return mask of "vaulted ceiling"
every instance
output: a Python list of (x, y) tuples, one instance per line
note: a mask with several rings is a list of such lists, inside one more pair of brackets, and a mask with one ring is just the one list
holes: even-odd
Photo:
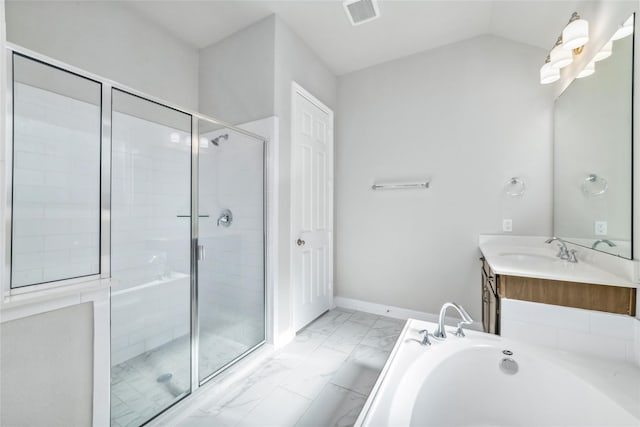
[(352, 26), (347, 19), (341, 1), (334, 0), (260, 1), (190, 1), (129, 1), (128, 6), (195, 48), (207, 47), (273, 13), (278, 14), (324, 61), (332, 71), (339, 75), (426, 50), (485, 34), (492, 34), (549, 50), (574, 10), (580, 11), (580, 6), (586, 1), (542, 0), (535, 1), (517, 0), (484, 1), (432, 0), (379, 0), (380, 18), (359, 26)]

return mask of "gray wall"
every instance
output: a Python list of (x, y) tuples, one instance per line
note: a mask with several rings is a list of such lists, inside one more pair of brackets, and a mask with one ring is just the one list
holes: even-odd
[[(295, 81), (335, 112), (337, 96), (337, 79), (328, 68), (315, 54), (280, 18), (276, 18), (275, 47), (275, 115), (280, 118), (279, 141), (279, 188), (280, 192), (279, 211), (279, 290), (278, 294), (280, 315), (279, 332), (289, 331), (293, 325), (286, 319), (293, 320), (289, 302), (292, 297), (292, 284), (290, 280), (290, 252), (294, 236), (291, 236), (290, 222), (291, 186), (291, 114), (292, 82)], [(336, 139), (335, 144), (339, 143)]]
[(6, 1), (7, 37), (8, 41), (155, 96), (188, 108), (198, 109), (198, 54), (196, 50), (178, 41), (119, 2), (93, 1), (88, 2), (54, 1)]
[[(480, 233), (501, 233), (503, 218), (513, 219), (513, 234), (550, 235), (552, 226), (552, 89), (539, 85), (538, 71), (544, 52), (540, 49), (492, 36), (483, 36), (341, 76), (338, 87), (339, 99), (336, 153), (336, 296), (436, 313), (445, 301), (455, 301), (464, 305), (476, 320), (480, 320), (480, 279), (477, 240)], [(369, 186), (376, 181), (410, 181), (431, 177), (431, 188), (426, 190), (372, 191)], [(515, 198), (504, 195), (505, 183), (512, 176), (522, 177), (528, 188), (523, 198)]]
[(85, 303), (0, 324), (0, 426), (39, 426), (48, 427), (89, 426), (92, 422), (93, 371), (93, 309), (91, 303)]
[(280, 118), (279, 139), (279, 201), (279, 262), (277, 286), (278, 304), (278, 333), (291, 332), (290, 300), (292, 296), (290, 278), (290, 251), (292, 239), (290, 234), (291, 134), (291, 101), (292, 81), (297, 82), (332, 109), (336, 108), (337, 88), (337, 79), (310, 48), (277, 16), (272, 15), (201, 51), (200, 70), (200, 110), (204, 113), (235, 124), (239, 124), (275, 115)]
[(200, 51), (199, 72), (199, 111), (233, 124), (245, 123), (274, 115), (274, 72), (275, 15), (272, 15)]

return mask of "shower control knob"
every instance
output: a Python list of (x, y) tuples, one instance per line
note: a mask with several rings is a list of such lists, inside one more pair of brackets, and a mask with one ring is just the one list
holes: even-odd
[(299, 238), (296, 242), (297, 246), (301, 247), (305, 245), (306, 242), (303, 240)]

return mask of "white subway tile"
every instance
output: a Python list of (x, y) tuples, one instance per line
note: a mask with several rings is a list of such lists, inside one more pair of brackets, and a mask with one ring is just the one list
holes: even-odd
[(634, 318), (625, 315), (593, 311), (589, 315), (590, 328), (589, 331), (592, 334), (607, 337), (614, 337), (632, 341), (634, 332)]

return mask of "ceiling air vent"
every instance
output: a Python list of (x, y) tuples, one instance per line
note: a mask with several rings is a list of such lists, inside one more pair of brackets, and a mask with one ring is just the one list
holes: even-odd
[(343, 5), (352, 25), (359, 25), (370, 21), (379, 17), (379, 12), (376, 0), (344, 0)]

